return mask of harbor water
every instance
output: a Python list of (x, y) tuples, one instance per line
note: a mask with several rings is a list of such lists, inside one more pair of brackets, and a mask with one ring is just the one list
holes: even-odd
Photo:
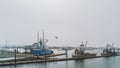
[[(120, 56), (114, 56), (110, 57), (104, 57), (98, 58), (84, 59), (77, 60), (63, 61), (48, 62), (44, 63), (36, 63), (24, 64), (20, 64), (15, 66), (15, 65), (4, 66), (0, 66), (0, 68), (120, 68)], [(97, 52), (99, 56), (101, 51), (102, 52), (101, 50), (91, 50), (87, 52)], [(70, 58), (71, 56), (74, 52), (73, 50), (72, 50), (68, 52)], [(57, 51), (56, 49), (56, 53), (62, 53), (65, 51)], [(59, 56), (61, 57), (55, 57), (57, 58), (61, 58), (66, 56)], [(1, 61), (3, 58), (0, 59)]]

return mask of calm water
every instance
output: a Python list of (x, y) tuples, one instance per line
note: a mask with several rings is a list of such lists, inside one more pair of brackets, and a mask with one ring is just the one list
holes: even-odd
[[(15, 67), (14, 65), (10, 66), (0, 66), (0, 68), (120, 68), (120, 56), (115, 56), (117, 57), (108, 57), (100, 58), (86, 59), (78, 60), (64, 61), (54, 62), (40, 63), (25, 64), (18, 65)], [(99, 52), (101, 51), (96, 51)], [(95, 52), (94, 50), (93, 52)], [(62, 57), (64, 57), (63, 55)], [(70, 53), (71, 55), (71, 52)]]

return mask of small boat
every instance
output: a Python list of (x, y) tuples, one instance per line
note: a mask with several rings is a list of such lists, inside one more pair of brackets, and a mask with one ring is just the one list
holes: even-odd
[(97, 56), (96, 55), (96, 53), (85, 53), (87, 42), (87, 40), (85, 46), (82, 41), (82, 43), (79, 48), (76, 48), (74, 52), (74, 55), (71, 56), (74, 58), (89, 58)]
[(33, 44), (32, 46), (34, 47), (31, 49), (31, 54), (34, 55), (41, 56), (48, 55), (52, 55), (53, 53), (54, 52), (46, 47), (46, 42), (47, 44), (48, 40), (44, 40), (44, 31), (43, 34), (43, 39), (39, 41), (39, 31), (38, 34), (38, 42)]

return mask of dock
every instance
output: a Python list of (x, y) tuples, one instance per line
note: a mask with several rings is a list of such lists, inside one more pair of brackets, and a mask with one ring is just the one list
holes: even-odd
[[(41, 56), (33, 56), (30, 54), (26, 54), (26, 57), (20, 58), (19, 59), (15, 57), (13, 58), (15, 59), (5, 60), (1, 60), (0, 62), (0, 66), (13, 65), (24, 64), (37, 63), (42, 63), (51, 62), (64, 61), (76, 60), (87, 59), (97, 58), (106, 57), (112, 57), (107, 55), (107, 56), (100, 55), (102, 56), (89, 56), (77, 57), (73, 57), (69, 58), (67, 57), (67, 53), (62, 53), (60, 54), (56, 54)], [(66, 55), (66, 57), (64, 58), (55, 58), (55, 56), (61, 56), (62, 55)], [(120, 56), (120, 54), (116, 55), (114, 56)]]
[[(48, 55), (44, 56), (40, 57), (42, 56), (38, 56), (30, 57), (32, 56), (28, 57), (24, 58), (26, 57), (23, 58), (15, 59), (8, 60), (4, 60), (0, 61), (0, 66), (13, 65), (24, 64), (37, 63), (42, 63), (51, 62), (64, 61), (76, 60), (87, 59), (99, 58), (104, 57), (112, 57), (110, 56), (101, 56), (103, 55), (99, 56), (87, 56), (81, 57), (77, 57), (67, 58), (69, 57), (63, 58), (54, 58), (54, 56), (67, 55), (64, 53), (62, 54)], [(120, 55), (116, 55), (116, 56), (120, 56)]]
[(26, 58), (16, 59), (16, 62), (14, 59), (10, 60), (6, 60), (0, 61), (0, 66), (11, 65), (23, 64), (36, 63), (50, 62), (61, 61), (75, 60), (86, 59), (95, 58), (99, 58), (104, 56), (96, 56), (94, 57), (85, 57), (71, 58), (58, 58), (60, 59), (56, 58), (51, 58), (44, 60), (46, 59), (36, 58)]

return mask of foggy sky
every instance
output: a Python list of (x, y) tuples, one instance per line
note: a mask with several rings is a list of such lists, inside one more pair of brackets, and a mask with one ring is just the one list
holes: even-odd
[[(7, 40), (9, 45), (21, 45), (32, 44), (37, 41), (37, 30), (41, 31), (40, 32), (40, 37), (43, 28), (45, 33), (45, 38), (49, 40), (48, 45), (51, 46), (78, 46), (80, 45), (82, 41), (88, 41), (88, 46), (92, 46), (99, 47), (104, 46), (108, 43), (114, 43), (116, 47), (120, 45), (120, 19), (120, 1), (118, 0), (0, 0), (0, 45), (4, 45), (5, 44), (5, 40)], [(59, 40), (55, 40), (54, 36), (58, 36)]]

